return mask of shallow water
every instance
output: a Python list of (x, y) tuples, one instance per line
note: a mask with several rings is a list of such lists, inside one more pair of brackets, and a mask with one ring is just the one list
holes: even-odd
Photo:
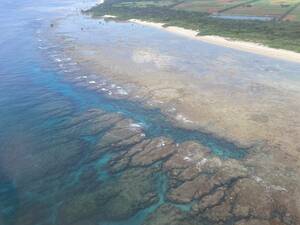
[[(2, 33), (0, 37), (0, 144), (0, 224), (63, 224), (65, 217), (62, 211), (63, 206), (73, 201), (74, 196), (84, 193), (93, 193), (104, 187), (112, 187), (120, 184), (126, 186), (126, 179), (120, 181), (129, 171), (122, 171), (112, 176), (107, 169), (109, 163), (117, 154), (114, 147), (103, 152), (95, 159), (92, 154), (99, 150), (97, 146), (110, 128), (101, 127), (100, 131), (93, 132), (93, 124), (84, 124), (89, 119), (80, 120), (87, 111), (93, 109), (98, 109), (113, 121), (121, 115), (121, 119), (130, 119), (132, 123), (139, 125), (146, 138), (150, 139), (164, 137), (170, 138), (177, 144), (187, 141), (195, 141), (209, 148), (212, 153), (222, 158), (230, 158), (241, 159), (247, 154), (247, 149), (243, 149), (229, 141), (208, 133), (177, 128), (157, 109), (146, 109), (140, 103), (128, 100), (116, 100), (63, 80), (64, 70), (72, 70), (75, 76), (84, 76), (85, 72), (73, 62), (63, 57), (60, 47), (44, 39), (43, 31), (48, 29), (52, 20), (63, 18), (68, 14), (78, 14), (80, 8), (93, 4), (93, 2), (59, 1), (37, 1), (26, 0), (15, 2), (5, 0), (0, 2), (0, 26)], [(156, 200), (128, 214), (126, 218), (117, 218), (105, 216), (111, 218), (99, 220), (96, 224), (131, 225), (142, 224), (146, 217), (162, 204), (166, 202), (165, 193), (168, 188), (168, 180), (165, 174), (160, 170), (148, 176), (152, 183), (146, 185), (156, 194)], [(160, 169), (161, 165), (161, 160), (140, 171)], [(191, 204), (173, 204), (180, 209), (187, 212), (190, 208)], [(63, 59), (67, 65), (63, 71), (59, 65)], [(136, 179), (129, 174), (128, 183), (133, 179), (141, 180), (138, 174)], [(71, 217), (72, 222), (68, 221), (64, 224), (77, 224)], [(54, 61), (48, 59), (52, 54)], [(108, 127), (114, 127), (114, 122)], [(77, 124), (80, 129), (76, 129)]]

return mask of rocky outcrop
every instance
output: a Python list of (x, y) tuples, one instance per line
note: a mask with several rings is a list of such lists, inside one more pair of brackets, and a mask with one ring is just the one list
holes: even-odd
[[(22, 224), (37, 224), (42, 223), (55, 215), (57, 225), (93, 225), (98, 224), (102, 221), (126, 221), (143, 209), (149, 210), (143, 225), (212, 225), (299, 225), (299, 211), (292, 195), (298, 192), (294, 180), (284, 178), (296, 172), (277, 164), (278, 169), (265, 179), (261, 175), (268, 175), (275, 166), (269, 162), (265, 163), (266, 168), (255, 167), (257, 161), (261, 160), (258, 156), (242, 160), (228, 159), (222, 159), (214, 155), (209, 148), (192, 141), (181, 143), (175, 143), (172, 139), (165, 137), (148, 138), (144, 133), (143, 127), (129, 119), (123, 118), (120, 114), (109, 113), (96, 109), (92, 109), (68, 119), (59, 125), (63, 133), (58, 132), (38, 140), (46, 148), (41, 151), (26, 150), (27, 161), (15, 164), (15, 170), (19, 171), (16, 177), (18, 182), (25, 185), (19, 192), (20, 209), (16, 221), (22, 221)], [(28, 193), (36, 193), (43, 198), (43, 204), (37, 201), (33, 201)], [(51, 208), (44, 202), (51, 202)], [(263, 160), (266, 160), (269, 155), (265, 154)], [(14, 162), (12, 157), (9, 162)], [(259, 177), (257, 171), (261, 173)]]
[(161, 137), (162, 138), (147, 139), (135, 145), (130, 148), (123, 154), (119, 157), (114, 160), (111, 165), (113, 171), (119, 171), (125, 168), (130, 167), (142, 167), (149, 166), (157, 162), (165, 160), (169, 157), (176, 151), (176, 147), (170, 139), (165, 138)]

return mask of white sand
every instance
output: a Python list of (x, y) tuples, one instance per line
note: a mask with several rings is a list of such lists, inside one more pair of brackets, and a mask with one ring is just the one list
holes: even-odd
[(198, 36), (198, 31), (172, 26), (164, 27), (164, 23), (157, 23), (144, 21), (136, 19), (132, 19), (128, 21), (144, 25), (166, 30), (173, 33), (190, 38), (206, 42), (212, 44), (221, 46), (235, 49), (243, 51), (257, 54), (282, 60), (292, 61), (293, 62), (300, 63), (300, 54), (292, 51), (280, 49), (271, 48), (257, 43), (248, 42), (244, 41), (239, 41), (227, 39), (223, 37), (217, 36)]

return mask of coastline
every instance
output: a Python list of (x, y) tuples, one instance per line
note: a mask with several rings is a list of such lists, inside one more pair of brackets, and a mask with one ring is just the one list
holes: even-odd
[[(175, 26), (170, 26), (164, 27), (165, 24), (163, 23), (150, 22), (137, 19), (130, 19), (129, 22), (140, 24), (145, 26), (149, 26), (160, 29), (163, 29), (169, 32), (182, 36), (196, 40), (202, 41), (211, 44), (220, 46), (234, 49), (242, 51), (256, 54), (281, 60), (283, 60), (291, 62), (300, 63), (300, 53), (293, 52), (288, 50), (271, 48), (258, 43), (242, 41), (235, 40), (231, 40), (227, 38), (219, 36), (204, 36), (198, 35), (198, 31), (187, 29)], [(106, 17), (115, 18), (107, 14)]]
[(61, 1), (38, 3), (43, 10), (24, 10), (24, 6), (35, 7), (36, 2), (29, 0), (18, 4), (9, 4), (0, 16), (6, 22), (2, 32), (10, 34), (0, 38), (0, 43), (3, 47), (0, 62), (4, 69), (0, 86), (1, 124), (6, 128), (1, 131), (0, 161), (1, 165), (1, 211), (0, 224), (37, 224), (80, 225), (106, 224), (113, 225), (191, 225), (211, 223), (221, 225), (300, 225), (300, 159), (300, 118), (298, 110), (300, 105), (300, 64), (285, 62), (195, 40), (154, 28), (125, 21), (109, 19), (96, 20), (80, 13), (81, 5), (87, 6), (91, 0), (63, 2), (64, 10), (60, 10)]
[[(177, 70), (171, 65), (181, 65), (166, 59), (174, 52), (162, 51), (156, 51), (155, 47), (148, 45), (149, 41), (155, 41), (169, 49), (179, 45), (165, 43), (170, 35), (165, 35), (166, 39), (143, 36), (146, 26), (134, 26), (130, 23), (121, 23), (114, 27), (114, 22), (107, 21), (108, 27), (102, 21), (100, 27), (96, 21), (95, 29), (84, 29), (84, 32), (89, 32), (87, 36), (101, 37), (100, 45), (83, 41), (73, 42), (70, 46), (66, 46), (63, 52), (81, 66), (84, 76), (81, 74), (76, 77), (73, 72), (68, 72), (66, 79), (79, 87), (83, 87), (109, 97), (123, 99), (131, 99), (140, 103), (145, 107), (154, 108), (159, 108), (176, 128), (200, 129), (207, 133), (215, 134), (224, 139), (248, 149), (249, 154), (241, 160), (230, 159), (222, 160), (205, 156), (202, 160), (193, 164), (193, 159), (198, 159), (197, 154), (201, 153), (201, 149), (195, 148), (195, 143), (190, 142), (183, 146), (183, 150), (168, 162), (164, 168), (176, 169), (181, 162), (185, 165), (189, 163), (183, 179), (192, 171), (199, 171), (200, 165), (216, 165), (221, 172), (220, 176), (225, 177), (224, 170), (234, 174), (250, 170), (248, 183), (237, 183), (236, 188), (249, 186), (256, 191), (263, 194), (257, 200), (264, 200), (264, 196), (269, 196), (269, 190), (281, 196), (288, 192), (289, 196), (298, 195), (298, 182), (286, 178), (287, 172), (298, 178), (297, 165), (293, 159), (297, 160), (299, 156), (296, 150), (298, 145), (297, 136), (298, 130), (289, 124), (297, 124), (297, 113), (293, 109), (297, 102), (296, 93), (287, 91), (288, 85), (284, 86), (283, 90), (276, 87), (273, 77), (277, 74), (274, 70), (269, 73), (264, 70), (256, 72), (269, 77), (271, 82), (255, 77), (255, 73), (250, 73), (249, 78), (239, 68), (248, 70), (247, 66), (237, 65), (238, 61), (248, 62), (248, 56), (240, 57), (244, 52), (236, 52), (223, 48), (218, 55), (219, 59), (207, 57), (207, 61), (216, 61), (206, 69), (210, 70), (198, 80), (181, 70)], [(184, 193), (192, 193), (191, 187), (201, 187), (204, 180), (185, 181), (183, 186), (170, 188), (166, 193), (168, 198), (175, 202), (183, 200), (189, 202), (193, 197), (185, 197)], [(206, 55), (197, 48), (189, 48), (199, 54), (194, 56), (192, 51), (180, 52), (180, 56), (189, 64), (194, 57), (197, 64)], [(211, 49), (211, 55), (217, 54), (215, 46), (202, 44), (201, 42), (191, 42), (186, 38), (178, 38), (184, 48), (186, 42)], [(132, 162), (139, 166), (140, 159), (153, 159), (147, 153), (147, 147), (140, 157), (135, 157)], [(190, 31), (188, 36), (186, 29), (180, 29), (183, 35), (192, 38), (196, 38), (196, 31)], [(169, 146), (166, 138), (161, 142), (153, 142), (154, 150), (159, 146)], [(158, 28), (154, 33), (164, 32), (163, 24), (149, 23)], [(143, 127), (143, 123), (135, 123), (130, 124), (130, 129)], [(117, 160), (113, 171), (117, 171), (123, 164)], [(265, 60), (269, 62), (261, 68), (273, 67), (271, 60)], [(241, 198), (248, 197), (247, 192), (239, 192)], [(250, 198), (246, 204), (256, 202), (257, 198)], [(288, 211), (293, 215), (297, 215), (292, 207)], [(270, 171), (276, 170), (275, 176), (270, 176)], [(127, 155), (122, 155), (122, 161), (127, 160)], [(115, 133), (111, 132), (106, 137), (111, 138)], [(158, 215), (154, 211), (148, 218)], [(122, 24), (129, 29), (118, 28)], [(278, 62), (284, 68), (288, 65)], [(114, 18), (107, 14), (104, 18)], [(83, 32), (76, 28), (73, 32)], [(205, 217), (205, 212), (198, 214)], [(263, 58), (259, 64), (265, 63)], [(266, 194), (260, 190), (268, 190)], [(214, 207), (210, 211), (216, 213)], [(147, 113), (148, 118), (154, 118)], [(231, 52), (226, 55), (222, 52)], [(164, 123), (160, 122), (158, 128)], [(90, 27), (89, 22), (85, 27)], [(166, 129), (169, 135), (170, 129)]]

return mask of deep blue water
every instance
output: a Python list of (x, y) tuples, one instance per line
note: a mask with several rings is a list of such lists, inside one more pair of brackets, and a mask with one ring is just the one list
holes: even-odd
[[(41, 204), (47, 201), (47, 209), (51, 208), (50, 213), (43, 222), (37, 222), (33, 219), (26, 219), (32, 224), (57, 224), (56, 213), (62, 199), (48, 197), (55, 195), (76, 181), (76, 176), (85, 169), (80, 161), (75, 164), (64, 162), (65, 170), (60, 172), (66, 177), (63, 184), (59, 179), (50, 182), (41, 193), (34, 185), (24, 194), (23, 187), (39, 176), (43, 169), (40, 165), (47, 164), (60, 159), (60, 154), (53, 156), (46, 153), (53, 149), (62, 151), (62, 156), (77, 149), (92, 149), (95, 143), (93, 137), (79, 137), (68, 134), (62, 125), (68, 120), (78, 114), (92, 108), (98, 108), (108, 112), (119, 112), (124, 116), (144, 125), (146, 136), (150, 138), (161, 136), (171, 137), (176, 142), (182, 142), (188, 140), (195, 140), (210, 148), (212, 152), (222, 157), (242, 158), (246, 154), (245, 150), (228, 141), (210, 134), (198, 131), (191, 131), (180, 128), (176, 128), (162, 115), (158, 109), (144, 109), (141, 104), (126, 100), (113, 100), (92, 91), (74, 86), (63, 79), (57, 65), (50, 63), (45, 55), (39, 40), (39, 34), (43, 28), (49, 26), (51, 19), (64, 15), (68, 9), (80, 7), (79, 3), (74, 4), (70, 1), (56, 2), (23, 0), (19, 1), (2, 0), (0, 6), (0, 106), (0, 224), (28, 224), (16, 220), (18, 212), (25, 210), (26, 204), (20, 204), (21, 201), (27, 203), (29, 212), (25, 215), (29, 217), (35, 214), (36, 208), (30, 209), (32, 200)], [(155, 205), (141, 211), (127, 221), (116, 222), (112, 224), (140, 224), (148, 213), (152, 211), (164, 201), (164, 194), (166, 187), (166, 179), (162, 174), (158, 182), (158, 191), (160, 195), (160, 201)], [(99, 169), (99, 177), (104, 180), (110, 178), (104, 169), (111, 157), (108, 153), (94, 165)], [(35, 162), (35, 154), (45, 154), (39, 158), (39, 162)], [(26, 166), (29, 161), (31, 168), (28, 172)], [(82, 152), (80, 156), (84, 159), (86, 153)], [(36, 163), (37, 167), (33, 172), (31, 169)], [(58, 46), (47, 46), (51, 48), (58, 48)], [(70, 174), (64, 174), (67, 170)], [(183, 208), (189, 206), (177, 206)]]

